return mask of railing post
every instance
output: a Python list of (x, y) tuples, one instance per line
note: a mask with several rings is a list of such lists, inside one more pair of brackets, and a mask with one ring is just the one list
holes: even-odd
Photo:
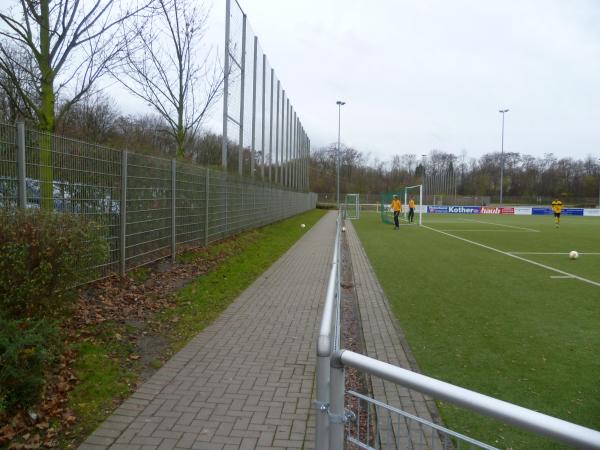
[(335, 353), (331, 359), (331, 378), (330, 397), (329, 416), (330, 420), (329, 429), (329, 450), (343, 450), (344, 446), (344, 432), (346, 419), (344, 405), (345, 379), (344, 368), (339, 357), (339, 353)]
[(171, 261), (173, 265), (176, 261), (176, 160), (172, 158), (171, 163), (171, 224)]
[(128, 151), (123, 151), (121, 159), (121, 195), (119, 212), (120, 210), (120, 275), (125, 277), (126, 267), (126, 235), (127, 213), (127, 177), (128, 155)]
[(16, 127), (17, 137), (16, 135), (17, 153), (18, 199), (18, 207), (25, 209), (27, 204), (26, 193), (26, 164), (25, 141), (25, 126), (24, 122), (17, 122)]
[(209, 209), (210, 193), (209, 195), (210, 189), (210, 172), (208, 168), (205, 171), (205, 223), (204, 244), (206, 248), (208, 246), (209, 238)]
[(330, 362), (329, 357), (321, 356), (317, 356), (316, 391), (316, 402), (317, 412), (316, 419), (315, 450), (328, 450), (329, 446), (329, 422), (328, 411), (330, 392)]

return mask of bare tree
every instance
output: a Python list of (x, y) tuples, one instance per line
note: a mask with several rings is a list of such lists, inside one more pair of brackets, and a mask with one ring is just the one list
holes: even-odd
[(0, 48), (9, 49), (10, 59), (5, 62), (10, 65), (10, 70), (0, 70), (0, 108), (2, 111), (3, 119), (11, 122), (20, 119), (30, 119), (34, 117), (34, 113), (29, 105), (23, 98), (35, 99), (34, 103), (39, 103), (37, 96), (35, 71), (34, 66), (35, 62), (31, 54), (3, 38), (0, 42)]
[[(124, 11), (120, 9), (120, 0), (15, 0), (16, 5), (6, 11), (0, 12), (0, 37), (4, 38), (0, 43), (0, 69), (16, 88), (15, 104), (22, 104), (21, 113), (31, 116), (41, 130), (51, 132), (55, 130), (56, 122), (75, 104), (89, 93), (99, 78), (106, 74), (122, 50), (123, 40), (117, 39), (118, 25), (141, 11), (146, 5), (132, 7)], [(40, 142), (41, 207), (53, 208), (53, 178), (49, 137), (43, 135)], [(57, 112), (57, 98), (65, 90), (69, 91), (65, 98)], [(22, 63), (22, 54), (26, 54), (34, 62), (30, 65)], [(28, 87), (34, 86), (33, 93)]]
[(169, 132), (176, 145), (176, 156), (183, 159), (186, 145), (196, 136), (203, 119), (221, 93), (223, 84), (223, 74), (211, 51), (202, 47), (207, 24), (208, 10), (193, 0), (156, 0), (157, 14), (143, 26), (132, 23), (133, 28), (124, 26), (126, 33), (132, 30), (136, 32), (135, 39), (127, 42), (126, 64), (121, 72), (115, 74), (116, 78), (132, 93), (149, 104), (169, 124)]

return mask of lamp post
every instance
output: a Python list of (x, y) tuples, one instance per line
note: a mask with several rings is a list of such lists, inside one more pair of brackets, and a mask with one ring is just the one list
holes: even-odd
[(345, 102), (337, 100), (336, 104), (338, 105), (338, 140), (336, 160), (336, 192), (337, 208), (340, 209), (340, 144), (341, 122), (341, 106), (345, 105)]
[(504, 161), (504, 129), (505, 117), (505, 113), (509, 111), (509, 109), (502, 109), (498, 111), (502, 114), (502, 124), (501, 147), (501, 161), (500, 184), (500, 206), (504, 205), (503, 204), (503, 183)]

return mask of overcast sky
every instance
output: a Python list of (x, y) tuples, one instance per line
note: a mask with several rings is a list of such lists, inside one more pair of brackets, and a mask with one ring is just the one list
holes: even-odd
[[(501, 122), (500, 108), (509, 108), (506, 118), (505, 150), (538, 155), (551, 152), (558, 156), (600, 157), (600, 0), (240, 0), (250, 23), (283, 84), (315, 148), (337, 140), (337, 99), (348, 102), (342, 109), (342, 142), (383, 159), (405, 153), (423, 154), (435, 149), (459, 153), (466, 150), (471, 157), (500, 150)], [(204, 0), (211, 9), (208, 41), (223, 53), (225, 0)], [(147, 112), (147, 107), (125, 97), (113, 87), (111, 92), (124, 112)], [(222, 102), (218, 103), (207, 126), (220, 132)], [(0, 6), (7, 6), (16, 0), (0, 0)]]
[[(337, 140), (337, 99), (348, 102), (342, 109), (342, 142), (386, 160), (396, 153), (422, 154), (437, 149), (459, 153), (465, 149), (472, 157), (500, 149), (501, 123), (499, 108), (509, 108), (506, 118), (505, 150), (541, 155), (550, 151), (558, 156), (600, 156), (600, 1), (590, 0), (451, 0), (301, 0), (239, 0), (269, 59), (283, 82), (312, 141), (313, 148)], [(224, 0), (215, 0), (212, 9), (212, 35), (218, 41), (223, 39)], [(216, 110), (213, 118), (220, 119)]]

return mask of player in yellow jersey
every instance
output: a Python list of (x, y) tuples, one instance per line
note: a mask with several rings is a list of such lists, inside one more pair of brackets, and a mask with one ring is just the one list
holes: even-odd
[(390, 205), (390, 209), (393, 211), (394, 215), (394, 222), (395, 226), (394, 229), (399, 229), (399, 215), (402, 210), (402, 205), (400, 200), (399, 200), (397, 195), (393, 195), (393, 199)]
[(408, 215), (408, 219), (409, 223), (413, 223), (415, 221), (414, 220), (415, 200), (411, 197), (408, 203), (409, 210)]
[(552, 210), (554, 214), (555, 220), (555, 226), (558, 227), (560, 223), (560, 217), (563, 204), (559, 199), (554, 199), (551, 203)]

